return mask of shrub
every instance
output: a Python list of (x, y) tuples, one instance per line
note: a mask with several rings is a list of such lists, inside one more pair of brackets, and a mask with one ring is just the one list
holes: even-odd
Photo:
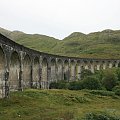
[(105, 113), (89, 113), (88, 115), (87, 113), (84, 119), (85, 120), (120, 120), (120, 118), (116, 117), (117, 116), (112, 116)]
[(118, 77), (118, 81), (120, 81), (120, 69), (119, 67), (116, 71), (117, 77)]
[(56, 82), (52, 82), (50, 83), (50, 87), (48, 88), (53, 89), (68, 89), (69, 83), (68, 83), (64, 81), (60, 81)]
[(114, 96), (116, 94), (114, 92), (101, 90), (91, 90), (93, 91), (88, 91), (92, 94), (104, 96)]
[(84, 89), (86, 89), (97, 90), (102, 88), (100, 81), (95, 77), (93, 76), (89, 76), (85, 78), (82, 83)]
[(93, 75), (93, 74), (90, 70), (84, 69), (81, 71), (81, 79), (84, 79), (85, 77)]
[(111, 91), (117, 84), (117, 79), (118, 79), (116, 75), (116, 74), (111, 71), (106, 71), (104, 74), (104, 76), (102, 80), (102, 83), (103, 85), (106, 89)]
[(120, 85), (115, 86), (112, 90), (113, 91), (115, 92), (117, 89), (120, 89)]
[(119, 96), (120, 96), (120, 89), (116, 89), (118, 90), (115, 90), (115, 94)]
[(56, 82), (51, 82), (49, 88), (52, 89), (58, 89), (58, 83)]
[(75, 82), (70, 82), (69, 85), (68, 89), (73, 90), (79, 90), (83, 89), (83, 86), (82, 81), (73, 81)]

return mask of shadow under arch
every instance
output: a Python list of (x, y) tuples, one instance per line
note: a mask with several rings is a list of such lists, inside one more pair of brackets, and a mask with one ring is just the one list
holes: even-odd
[(75, 62), (76, 61), (72, 60), (70, 62), (70, 80), (72, 81), (76, 80), (76, 74), (77, 70), (75, 69), (77, 69), (76, 66)]
[(57, 79), (59, 80), (63, 80), (63, 61), (60, 59), (58, 59), (57, 64)]
[(40, 71), (39, 66), (40, 66), (39, 63), (39, 57), (35, 57), (33, 63), (33, 86), (34, 88), (38, 88), (39, 86), (40, 74), (40, 72), (39, 69)]
[(31, 59), (29, 55), (27, 54), (26, 54), (23, 61), (23, 88), (31, 88), (32, 84), (32, 76), (31, 73), (32, 75), (31, 70), (32, 72), (31, 67)]
[(42, 89), (47, 88), (48, 80), (48, 63), (47, 58), (43, 58), (42, 63), (42, 68), (41, 81), (41, 87)]
[(56, 81), (56, 61), (53, 57), (53, 60), (52, 58), (50, 62), (51, 64), (51, 78), (50, 82)]
[(19, 54), (15, 51), (11, 54), (10, 61), (10, 67), (9, 78), (9, 82), (10, 86), (9, 84), (10, 87), (10, 91), (15, 91), (19, 89), (20, 83), (19, 79), (20, 69), (20, 59)]
[(69, 62), (70, 61), (66, 60), (64, 62), (64, 79), (65, 81), (69, 81)]

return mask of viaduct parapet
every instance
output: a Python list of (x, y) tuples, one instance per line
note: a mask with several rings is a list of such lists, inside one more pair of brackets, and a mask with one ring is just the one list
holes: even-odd
[(57, 81), (64, 80), (69, 81), (80, 80), (81, 78), (81, 73), (82, 69), (88, 69), (92, 71), (94, 73), (95, 70), (97, 70), (115, 67), (120, 67), (120, 59), (103, 59), (79, 58), (63, 56), (54, 55), (41, 52), (33, 50), (16, 43), (8, 38), (0, 34), (0, 98), (6, 97), (8, 96), (10, 91), (15, 91), (19, 90), (21, 91), (27, 88), (48, 89), (51, 81)]

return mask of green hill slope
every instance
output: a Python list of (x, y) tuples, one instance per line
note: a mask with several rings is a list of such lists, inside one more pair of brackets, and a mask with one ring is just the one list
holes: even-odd
[(100, 58), (120, 58), (120, 30), (114, 30), (116, 31), (110, 30), (105, 30), (101, 32), (97, 32), (88, 34), (87, 35), (79, 32), (75, 32), (70, 35), (62, 40), (55, 39), (55, 38), (43, 35), (35, 34), (26, 34), (22, 32), (16, 31), (11, 32), (2, 28), (0, 28), (0, 32), (6, 36), (10, 38), (18, 43), (36, 50), (53, 54), (69, 56), (77, 57)]
[[(80, 91), (60, 90), (37, 90), (33, 89), (35, 90), (26, 90), (22, 92), (15, 92), (11, 93), (11, 95), (9, 99), (0, 99), (0, 120), (48, 120), (79, 120), (87, 114), (93, 112), (97, 113), (101, 112), (109, 114), (112, 116), (116, 116), (120, 117), (120, 98), (119, 96), (115, 96), (113, 92), (106, 91), (106, 94), (106, 95), (101, 96), (103, 95), (92, 94), (94, 93), (98, 93), (100, 92), (90, 91)], [(100, 91), (104, 93), (105, 91)], [(118, 119), (114, 119), (115, 120), (120, 120)], [(114, 120), (112, 119), (110, 119), (110, 120)]]
[(63, 50), (64, 54), (66, 54), (70, 56), (84, 57), (88, 57), (103, 58), (120, 58), (120, 31), (113, 31), (107, 30), (105, 31), (93, 33), (89, 33), (91, 34), (85, 35), (80, 33), (80, 34), (73, 33), (62, 41), (62, 44), (59, 44), (59, 46), (56, 46), (55, 51), (58, 49), (59, 50), (62, 50), (59, 52), (61, 55)]

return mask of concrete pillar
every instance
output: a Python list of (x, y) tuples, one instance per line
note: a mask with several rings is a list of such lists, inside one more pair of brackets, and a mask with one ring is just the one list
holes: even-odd
[(90, 63), (91, 68), (90, 70), (93, 74), (95, 71), (93, 62), (91, 65)]
[(24, 52), (20, 51), (20, 67), (19, 80), (19, 90), (22, 91), (23, 91), (23, 53)]
[(41, 55), (39, 61), (40, 65), (39, 68), (40, 66), (39, 70), (40, 74), (39, 72), (40, 76), (38, 77), (40, 77), (39, 80), (39, 84), (40, 86), (39, 87), (41, 90), (42, 86), (42, 57)]
[(118, 61), (115, 63), (115, 67), (118, 67), (119, 65), (119, 61)]
[(100, 70), (100, 64), (98, 62), (97, 66), (97, 70)]
[(112, 68), (113, 67), (113, 63), (111, 61), (109, 64), (109, 68)]
[(8, 98), (10, 93), (9, 89), (9, 85), (8, 81), (9, 77), (9, 68), (10, 54), (8, 49), (4, 48), (4, 52), (3, 53), (1, 46), (0, 49), (0, 98), (6, 98), (4, 97)]
[(89, 68), (87, 64), (85, 66), (86, 71), (87, 70), (89, 69)]
[(46, 87), (44, 88), (49, 89), (50, 82), (51, 78), (51, 68), (50, 63), (48, 63), (47, 76), (46, 86), (45, 84)]
[(105, 70), (107, 66), (105, 61), (103, 64), (103, 70)]

